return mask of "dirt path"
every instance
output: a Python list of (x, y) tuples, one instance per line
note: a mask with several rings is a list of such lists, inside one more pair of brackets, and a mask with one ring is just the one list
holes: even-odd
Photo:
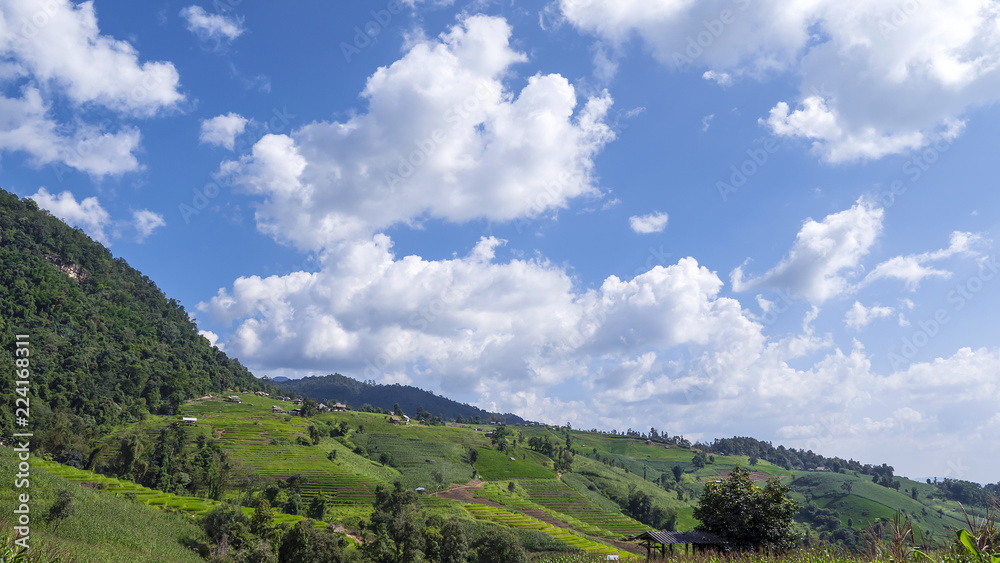
[(473, 490), (483, 489), (485, 481), (481, 480), (473, 480), (464, 485), (453, 485), (444, 490), (433, 493), (429, 496), (435, 496), (470, 503), (476, 503), (496, 507), (503, 508), (503, 505), (487, 499), (474, 496)]

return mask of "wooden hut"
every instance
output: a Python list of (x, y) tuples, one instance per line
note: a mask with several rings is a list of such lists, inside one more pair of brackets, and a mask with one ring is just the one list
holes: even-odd
[(713, 534), (704, 532), (652, 531), (648, 531), (632, 538), (643, 544), (647, 550), (647, 559), (658, 549), (662, 558), (667, 556), (668, 545), (670, 553), (674, 552), (674, 544), (683, 544), (685, 553), (706, 549), (710, 546), (721, 546), (725, 541)]

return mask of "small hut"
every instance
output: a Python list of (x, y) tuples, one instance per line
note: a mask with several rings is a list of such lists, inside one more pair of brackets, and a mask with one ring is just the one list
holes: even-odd
[(710, 546), (720, 546), (726, 542), (712, 533), (702, 532), (652, 531), (648, 531), (632, 538), (644, 544), (647, 550), (647, 558), (651, 557), (656, 549), (660, 552), (661, 557), (666, 557), (668, 547), (672, 554), (675, 544), (684, 544), (684, 553), (689, 553), (692, 549), (696, 551), (703, 550)]

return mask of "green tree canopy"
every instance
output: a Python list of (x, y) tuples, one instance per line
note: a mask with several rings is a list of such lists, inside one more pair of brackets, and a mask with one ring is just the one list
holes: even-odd
[(741, 550), (759, 550), (766, 549), (778, 551), (793, 547), (798, 539), (791, 527), (793, 517), (797, 510), (796, 503), (785, 495), (791, 490), (776, 478), (771, 478), (763, 488), (752, 483), (748, 472), (737, 467), (726, 480), (707, 484), (693, 515), (702, 522), (696, 529), (718, 535), (726, 541), (730, 549)]

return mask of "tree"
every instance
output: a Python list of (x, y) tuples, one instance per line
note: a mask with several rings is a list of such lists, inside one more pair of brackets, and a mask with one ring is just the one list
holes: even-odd
[(475, 465), (478, 459), (478, 450), (475, 448), (470, 448), (469, 453), (470, 464)]
[(707, 462), (707, 457), (704, 452), (698, 451), (694, 456), (692, 460), (693, 466), (697, 469), (703, 469)]
[(766, 550), (779, 551), (793, 547), (797, 538), (791, 527), (793, 517), (797, 511), (796, 502), (786, 497), (790, 489), (775, 478), (770, 479), (764, 488), (757, 486), (750, 480), (749, 472), (737, 467), (725, 481), (707, 484), (694, 512), (694, 517), (701, 521), (698, 530), (715, 534), (726, 540), (728, 549), (745, 550)]
[(391, 491), (381, 485), (377, 486), (373, 513), (365, 528), (372, 533), (372, 537), (367, 535), (362, 550), (368, 558), (377, 563), (409, 563), (421, 560), (424, 539), (418, 521), (419, 511), (417, 507), (418, 500), (415, 491), (404, 489), (401, 483), (396, 481)]
[(273, 523), (273, 510), (269, 501), (265, 497), (259, 501), (254, 513), (250, 519), (250, 529), (253, 534), (263, 538), (268, 537)]
[(442, 489), (447, 483), (442, 473), (436, 469), (431, 472), (431, 478), (435, 485), (436, 490)]
[(507, 448), (506, 438), (511, 434), (510, 430), (505, 426), (499, 426), (492, 432), (491, 441), (492, 445), (497, 446), (498, 450), (502, 452), (505, 452)]
[(214, 542), (218, 543), (222, 542), (223, 537), (227, 537), (230, 545), (237, 548), (241, 547), (244, 539), (250, 535), (250, 521), (240, 508), (232, 504), (227, 503), (219, 506), (206, 515), (203, 525), (207, 536)]
[(673, 475), (675, 479), (676, 482), (680, 482), (683, 472), (682, 468), (678, 465), (675, 465), (672, 469)]
[(313, 497), (307, 510), (307, 517), (317, 520), (323, 520), (326, 512), (326, 497), (321, 493)]
[(64, 519), (70, 517), (74, 512), (73, 493), (71, 489), (63, 488), (58, 491), (56, 497), (55, 501), (48, 511), (46, 518), (49, 521), (56, 521), (56, 526), (52, 534), (57, 533), (59, 527)]
[(849, 481), (845, 481), (841, 484), (841, 488), (845, 491), (846, 491), (846, 495), (848, 496), (852, 494), (853, 486), (853, 481), (847, 480)]
[(440, 563), (465, 563), (469, 546), (468, 534), (463, 525), (452, 518), (441, 529)]
[(487, 532), (475, 545), (479, 563), (527, 563), (528, 559), (523, 548), (512, 532), (504, 529), (494, 528)]

